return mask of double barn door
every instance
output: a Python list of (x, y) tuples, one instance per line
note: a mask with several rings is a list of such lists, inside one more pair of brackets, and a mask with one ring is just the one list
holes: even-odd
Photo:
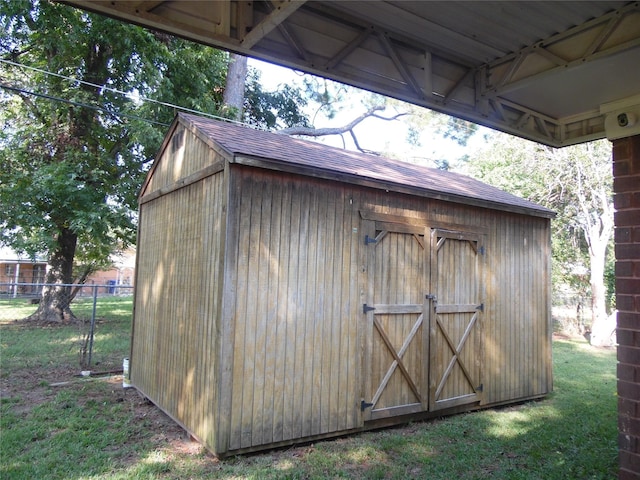
[(370, 222), (365, 241), (367, 252), (368, 302), (362, 306), (366, 319), (366, 343), (364, 365), (364, 397), (361, 404), (364, 421), (441, 409), (481, 401), (481, 316), (483, 311), (482, 262), (484, 250), (480, 234), (396, 223)]

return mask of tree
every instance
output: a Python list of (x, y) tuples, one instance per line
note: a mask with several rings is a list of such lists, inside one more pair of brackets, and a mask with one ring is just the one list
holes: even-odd
[(223, 99), (223, 108), (228, 110), (228, 117), (240, 121), (243, 115), (243, 108), (245, 96), (245, 88), (247, 73), (247, 58), (238, 54), (230, 54), (227, 72), (226, 84)]
[(602, 331), (600, 324), (607, 323), (605, 273), (606, 261), (614, 226), (612, 193), (611, 148), (607, 141), (600, 141), (560, 150), (545, 149), (550, 153), (550, 161), (566, 166), (564, 181), (559, 181), (561, 187), (570, 200), (566, 208), (570, 226), (576, 226), (583, 234), (589, 257), (589, 274), (590, 280), (592, 320), (591, 325), (592, 343), (607, 341), (599, 335), (595, 337), (593, 333)]
[[(92, 268), (106, 262), (112, 252), (134, 242), (137, 192), (149, 163), (156, 151), (175, 112), (169, 105), (175, 103), (189, 108), (215, 113), (221, 101), (227, 56), (218, 51), (50, 2), (11, 0), (2, 3), (0, 51), (1, 101), (0, 119), (3, 128), (0, 134), (0, 202), (3, 206), (0, 242), (33, 256), (39, 252), (48, 252), (47, 282), (58, 286), (44, 289), (37, 312), (30, 318), (41, 321), (71, 321), (70, 289), (61, 285), (73, 283), (74, 259)], [(134, 102), (131, 97), (150, 99), (155, 96), (164, 102)]]
[(297, 85), (284, 84), (274, 91), (269, 91), (262, 88), (260, 73), (254, 69), (249, 69), (246, 76), (243, 103), (242, 120), (246, 123), (265, 130), (275, 131), (285, 128), (297, 126), (303, 126), (307, 127), (311, 125), (310, 120), (304, 110), (308, 103), (303, 91)]
[(613, 227), (611, 152), (610, 144), (605, 140), (559, 149), (550, 148), (503, 134), (495, 134), (488, 147), (469, 161), (468, 171), (471, 175), (505, 190), (539, 203), (558, 212), (553, 231), (553, 277), (556, 284), (581, 283), (580, 266), (585, 258), (588, 266), (592, 313), (592, 329), (607, 319), (606, 304), (605, 269)]
[[(283, 73), (283, 81), (271, 92), (263, 88), (259, 69), (247, 68), (246, 58), (233, 53), (229, 58), (229, 66), (224, 101), (226, 111), (239, 114), (235, 118), (257, 127), (283, 134), (313, 138), (339, 136), (342, 141), (342, 148), (354, 148), (360, 151), (418, 163), (425, 163), (443, 169), (450, 169), (449, 158), (439, 158), (424, 151), (423, 145), (438, 135), (463, 147), (478, 129), (477, 125), (396, 100), (308, 74), (291, 71), (282, 67), (270, 67), (271, 72), (275, 68), (275, 75)], [(380, 141), (374, 146), (360, 143), (359, 136), (373, 125), (373, 121), (396, 121), (393, 133), (387, 132), (384, 137), (390, 141), (380, 149)], [(244, 85), (244, 99), (239, 95), (243, 90)]]
[(378, 152), (367, 150), (361, 147), (357, 137), (353, 129), (367, 118), (375, 118), (387, 121), (396, 120), (408, 114), (402, 113), (395, 114), (393, 117), (385, 117), (377, 113), (386, 109), (384, 105), (372, 106), (365, 112), (344, 125), (333, 127), (318, 128), (306, 126), (298, 126), (285, 128), (276, 132), (287, 135), (317, 137), (333, 135), (342, 135), (348, 133), (350, 134), (356, 148), (363, 153), (377, 154)]

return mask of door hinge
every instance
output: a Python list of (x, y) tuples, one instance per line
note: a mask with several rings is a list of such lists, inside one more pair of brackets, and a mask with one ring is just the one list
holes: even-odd
[(373, 403), (369, 403), (362, 400), (361, 403), (361, 411), (363, 412), (368, 408), (372, 407), (373, 405)]
[(365, 245), (373, 244), (377, 243), (377, 239), (373, 237), (371, 237), (367, 234), (366, 236), (365, 234), (365, 239), (364, 241)]
[(484, 312), (484, 303), (482, 303), (476, 307), (476, 310), (480, 310), (478, 311)]
[(365, 314), (371, 311), (375, 310), (375, 307), (369, 306), (367, 304), (363, 304), (363, 313)]
[(477, 392), (483, 392), (483, 384), (481, 384), (475, 389), (476, 391)]

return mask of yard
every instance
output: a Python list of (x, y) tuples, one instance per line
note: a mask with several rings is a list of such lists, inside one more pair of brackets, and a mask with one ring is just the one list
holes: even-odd
[[(105, 374), (88, 377), (79, 377), (79, 354), (87, 326), (32, 326), (12, 320), (26, 316), (33, 307), (24, 301), (0, 300), (0, 388), (1, 408), (0, 477), (6, 479), (160, 479), (208, 478), (303, 479), (319, 478), (390, 479), (425, 478), (434, 479), (609, 479), (617, 476), (617, 437), (616, 350), (591, 348), (583, 339), (554, 338), (554, 393), (540, 401), (455, 416), (258, 454), (217, 460), (188, 438), (181, 429), (133, 389), (122, 390), (122, 376), (105, 373), (120, 368), (129, 348), (131, 298), (100, 299), (91, 371)], [(73, 308), (83, 318), (92, 305), (80, 303)]]

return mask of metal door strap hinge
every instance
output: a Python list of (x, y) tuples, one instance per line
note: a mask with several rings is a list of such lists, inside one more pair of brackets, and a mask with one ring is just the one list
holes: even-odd
[(482, 303), (476, 307), (476, 310), (480, 310), (478, 311), (484, 312), (484, 303)]
[(366, 411), (364, 410), (373, 406), (373, 403), (368, 403), (363, 400), (361, 402), (361, 411), (363, 412)]
[(373, 244), (377, 243), (377, 242), (376, 238), (370, 237), (369, 235), (365, 235), (365, 245)]
[(483, 392), (483, 384), (481, 384), (475, 389), (476, 391), (477, 392)]
[(363, 313), (367, 314), (370, 310), (371, 311), (375, 310), (375, 307), (368, 306), (367, 304), (363, 304)]

